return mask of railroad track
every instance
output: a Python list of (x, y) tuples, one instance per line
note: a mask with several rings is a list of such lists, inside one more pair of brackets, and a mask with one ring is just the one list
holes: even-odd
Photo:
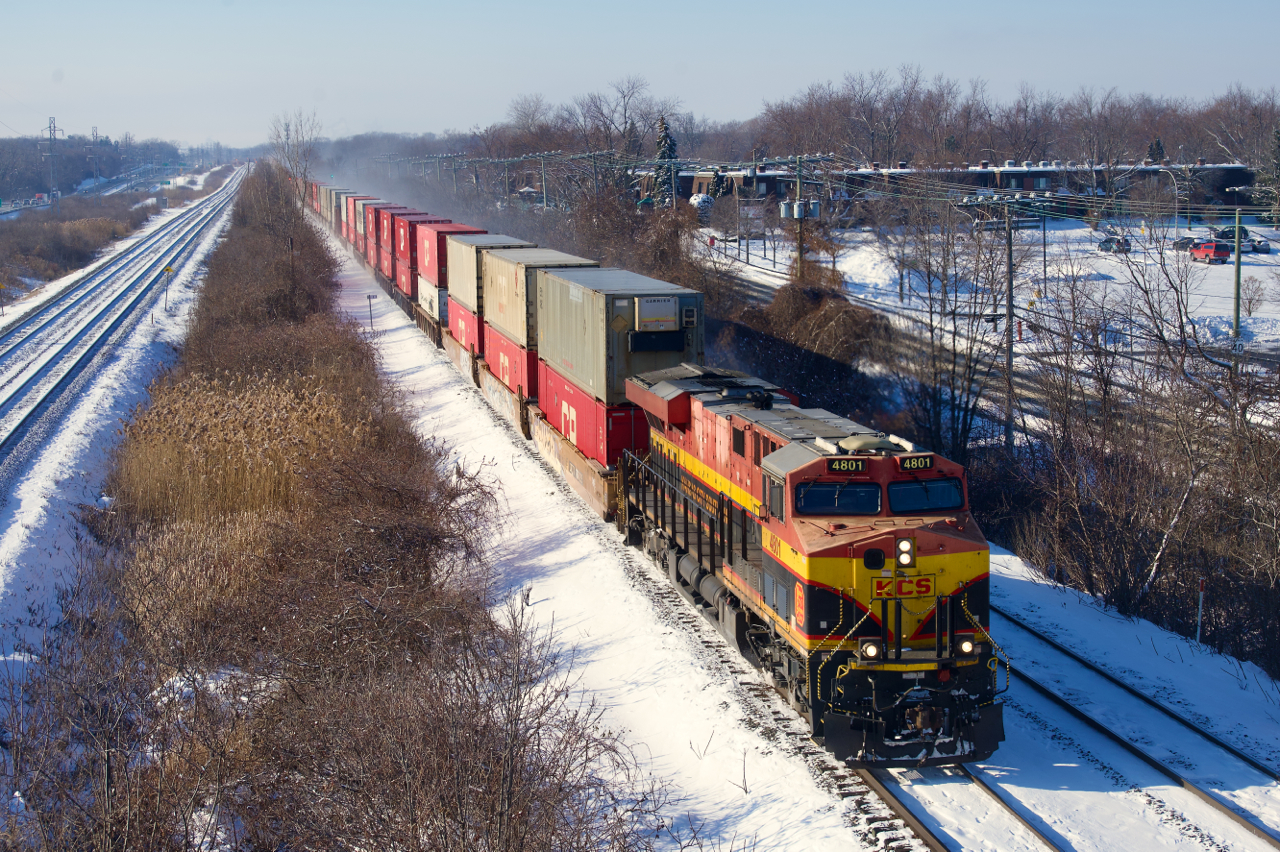
[(89, 374), (98, 354), (140, 320), (141, 308), (154, 301), (168, 269), (178, 271), (236, 195), (242, 175), (237, 175), (222, 188), (161, 227), (48, 302), (18, 317), (0, 333), (0, 480), (9, 480), (24, 446), (31, 445), (51, 427), (50, 416), (58, 411), (69, 392)]
[[(1252, 836), (1258, 844), (1280, 850), (1280, 826), (1267, 823), (1256, 811), (1275, 811), (1280, 801), (1276, 770), (1106, 671), (993, 604), (992, 613), (1004, 622), (998, 628), (993, 618), (992, 630), (1007, 648), (1011, 642), (1038, 649), (1033, 664), (1012, 668), (1018, 682), (1151, 768), (1218, 814)], [(1012, 638), (1020, 631), (1024, 641)]]

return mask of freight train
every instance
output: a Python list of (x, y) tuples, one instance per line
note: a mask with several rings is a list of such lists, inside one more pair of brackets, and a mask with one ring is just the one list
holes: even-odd
[(815, 739), (840, 759), (863, 768), (952, 764), (988, 758), (1004, 738), (999, 651), (989, 633), (989, 548), (970, 511), (965, 469), (941, 456), (820, 409), (802, 408), (798, 395), (754, 376), (706, 366), (703, 297), (695, 291), (417, 211), (367, 194), (311, 182), (305, 188), (306, 203), (373, 272), (380, 284), (588, 504), (664, 567), (675, 588), (755, 666), (810, 725)]

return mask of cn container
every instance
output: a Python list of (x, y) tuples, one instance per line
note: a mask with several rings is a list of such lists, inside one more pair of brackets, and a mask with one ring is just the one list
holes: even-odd
[(482, 281), (482, 253), (486, 250), (537, 247), (533, 243), (505, 235), (485, 234), (470, 235), (449, 235), (448, 240), (448, 267), (451, 272), (449, 284), (450, 299), (478, 316), (483, 316), (484, 312)]
[(537, 270), (542, 269), (581, 267), (599, 267), (598, 262), (545, 248), (485, 250), (482, 260), (482, 290), (484, 298), (483, 320), (522, 348), (537, 349)]
[(628, 376), (676, 366), (684, 362), (703, 365), (705, 357), (705, 333), (702, 293), (617, 268), (538, 270), (538, 357), (589, 395), (609, 406), (626, 403), (625, 382)]

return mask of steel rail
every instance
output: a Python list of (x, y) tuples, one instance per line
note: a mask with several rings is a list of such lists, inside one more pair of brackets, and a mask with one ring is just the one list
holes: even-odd
[(1226, 803), (1210, 791), (1196, 784), (1171, 767), (1085, 712), (1068, 700), (1011, 664), (1010, 669), (1017, 677), (1019, 682), (1027, 684), (1036, 692), (1115, 743), (1201, 800), (1274, 848), (1280, 850), (1280, 837), (1253, 820), (1249, 814)]
[[(75, 286), (69, 287), (62, 293), (19, 317), (8, 327), (0, 331), (0, 358), (4, 357), (28, 339), (44, 330), (60, 314), (86, 300), (110, 282), (111, 278), (124, 268), (142, 261), (156, 246), (171, 240), (174, 233), (192, 225), (192, 220), (185, 216), (178, 216), (145, 236), (135, 245), (111, 258), (98, 268), (87, 273)], [(220, 195), (226, 195), (238, 182), (230, 180), (206, 199), (211, 202)], [(25, 331), (29, 332), (21, 340), (10, 342), (13, 337)], [(41, 322), (41, 318), (50, 314), (55, 314)]]
[(980, 788), (999, 803), (1017, 822), (1029, 830), (1044, 845), (1055, 852), (1070, 852), (1070, 849), (1059, 844), (1047, 836), (997, 791), (995, 787), (987, 782), (980, 774), (970, 769), (965, 764), (959, 764), (959, 769), (972, 783)]
[(1273, 780), (1280, 781), (1280, 774), (1277, 770), (1255, 757), (1228, 743), (1180, 714), (1171, 708), (1124, 681), (1013, 615), (992, 603), (990, 610), (1092, 672), (1175, 721), (1189, 728), (1202, 737)]
[[(889, 784), (897, 784), (885, 769), (857, 769), (856, 773), (866, 786), (874, 792), (904, 823), (931, 852), (953, 852), (950, 848), (920, 820), (901, 798), (890, 789)], [(882, 774), (890, 778), (888, 782), (880, 777)]]
[[(133, 277), (133, 281), (105, 306), (75, 335), (62, 346), (60, 352), (32, 375), (0, 404), (12, 408), (40, 381), (47, 378), (57, 363), (71, 361), (70, 365), (49, 388), (40, 393), (25, 413), (0, 440), (0, 466), (4, 465), (38, 418), (46, 411), (50, 402), (61, 394), (83, 371), (88, 364), (101, 350), (103, 345), (133, 314), (139, 304), (152, 293), (163, 274), (153, 270), (161, 264), (174, 262), (191, 251), (195, 242), (234, 198), (233, 192), (211, 203), (199, 219), (200, 227), (181, 236), (159, 258)], [(90, 341), (77, 356), (73, 351), (90, 337)], [(123, 302), (123, 309), (116, 312)]]

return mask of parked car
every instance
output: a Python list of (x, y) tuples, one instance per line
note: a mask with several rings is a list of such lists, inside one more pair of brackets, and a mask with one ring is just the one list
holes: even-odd
[[(1236, 238), (1235, 230), (1235, 226), (1230, 226), (1216, 229), (1213, 235), (1215, 239), (1227, 241), (1233, 244)], [(1249, 237), (1249, 231), (1245, 226), (1240, 226), (1240, 237), (1243, 250), (1243, 244)]]
[(1104, 239), (1099, 243), (1098, 248), (1099, 251), (1111, 253), (1129, 253), (1131, 249), (1131, 245), (1128, 239), (1122, 236), (1112, 236)]
[(1271, 245), (1266, 239), (1260, 237), (1250, 240), (1251, 250), (1256, 253), (1262, 253), (1267, 254), (1271, 253)]
[(1200, 243), (1192, 247), (1190, 251), (1193, 259), (1202, 260), (1208, 263), (1226, 263), (1233, 253), (1233, 247), (1220, 240), (1213, 240)]
[(1202, 238), (1190, 236), (1184, 236), (1173, 241), (1171, 245), (1172, 249), (1176, 251), (1189, 251), (1195, 245), (1202, 241)]

